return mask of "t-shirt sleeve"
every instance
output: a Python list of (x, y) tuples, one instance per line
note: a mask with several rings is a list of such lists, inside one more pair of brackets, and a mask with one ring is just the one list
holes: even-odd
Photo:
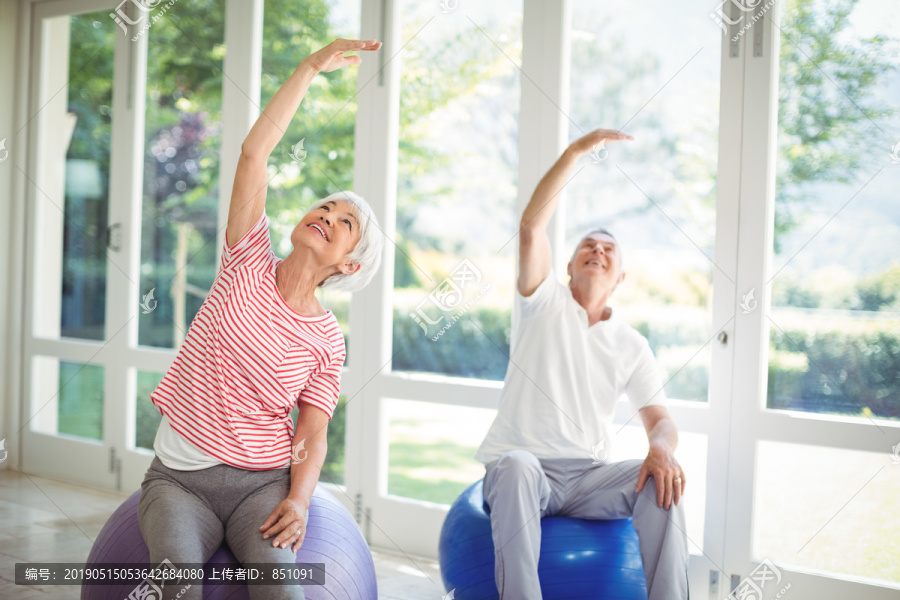
[(259, 219), (242, 238), (229, 248), (226, 236), (221, 257), (220, 270), (234, 270), (241, 266), (246, 265), (254, 269), (261, 269), (264, 265), (269, 264), (274, 256), (269, 229), (269, 221), (265, 209)]
[(324, 411), (331, 420), (339, 398), (343, 363), (346, 354), (343, 335), (337, 327), (337, 335), (331, 339), (335, 350), (331, 361), (327, 366), (311, 377), (309, 382), (299, 395), (298, 402), (305, 402), (313, 405)]
[(641, 348), (633, 371), (626, 386), (625, 391), (632, 410), (636, 412), (643, 408), (650, 406), (667, 406), (667, 401), (661, 375), (654, 356), (646, 339), (642, 338)]
[(555, 271), (551, 268), (548, 274), (532, 294), (526, 297), (521, 295), (516, 285), (515, 296), (519, 305), (519, 310), (521, 318), (526, 318), (540, 313), (554, 305), (561, 299), (564, 286), (557, 280)]

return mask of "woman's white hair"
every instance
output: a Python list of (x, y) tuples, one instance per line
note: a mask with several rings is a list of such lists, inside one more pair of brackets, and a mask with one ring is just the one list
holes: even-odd
[(336, 290), (353, 291), (361, 289), (371, 281), (380, 266), (383, 248), (383, 236), (374, 212), (365, 199), (351, 191), (343, 191), (332, 194), (314, 204), (308, 209), (307, 214), (319, 208), (325, 203), (345, 201), (352, 205), (359, 224), (360, 238), (353, 249), (347, 257), (352, 263), (361, 265), (359, 270), (352, 274), (337, 273), (328, 277), (320, 283), (319, 287)]

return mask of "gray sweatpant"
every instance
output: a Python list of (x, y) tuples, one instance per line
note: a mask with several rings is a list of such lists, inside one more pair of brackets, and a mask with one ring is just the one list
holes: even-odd
[[(138, 523), (145, 542), (149, 548), (151, 565), (155, 567), (166, 558), (177, 565), (184, 563), (206, 563), (224, 541), (240, 563), (295, 563), (296, 555), (289, 544), (285, 549), (272, 547), (273, 537), (264, 540), (259, 529), (276, 506), (287, 497), (290, 490), (290, 469), (250, 470), (223, 464), (194, 471), (181, 471), (168, 468), (156, 456), (145, 474), (138, 510)], [(305, 596), (301, 585), (247, 585), (251, 599), (285, 599), (302, 600)], [(179, 594), (177, 600), (202, 600), (202, 585), (196, 584)], [(174, 599), (182, 587), (163, 586), (165, 600)]]
[(650, 477), (639, 495), (634, 493), (642, 460), (594, 464), (591, 459), (560, 459), (544, 460), (525, 450), (514, 450), (487, 464), (483, 487), (484, 498), (489, 506), (496, 560), (495, 578), (501, 600), (538, 600), (542, 598), (538, 574), (541, 534), (540, 518), (550, 516), (566, 516), (586, 519), (607, 520), (631, 517), (638, 537), (648, 590), (648, 600), (682, 600), (688, 598), (687, 565), (689, 554), (685, 529), (685, 517), (681, 502), (667, 511), (657, 505), (657, 493), (654, 479)]

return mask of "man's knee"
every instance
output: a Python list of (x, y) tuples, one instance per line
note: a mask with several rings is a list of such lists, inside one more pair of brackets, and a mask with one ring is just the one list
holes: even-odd
[[(665, 512), (664, 508), (659, 505), (659, 495), (657, 481), (653, 476), (648, 476), (640, 493), (635, 493), (633, 487), (630, 491), (634, 496), (635, 505), (641, 499)], [(684, 515), (683, 504), (683, 496), (676, 505), (673, 497), (669, 510), (672, 513), (677, 513), (682, 516)], [(640, 467), (640, 460), (638, 468), (633, 479), (636, 488), (637, 477)]]
[(499, 477), (510, 478), (516, 480), (540, 474), (541, 470), (541, 466), (539, 461), (535, 455), (530, 452), (523, 450), (517, 449), (504, 453), (490, 471)]
[(530, 452), (523, 450), (513, 450), (503, 454), (485, 476), (484, 485), (484, 496), (488, 511), (493, 503), (502, 502), (504, 497), (517, 497), (521, 495), (522, 490), (531, 490), (537, 499), (541, 499), (549, 493), (549, 487), (545, 481), (542, 485), (543, 472), (539, 460)]

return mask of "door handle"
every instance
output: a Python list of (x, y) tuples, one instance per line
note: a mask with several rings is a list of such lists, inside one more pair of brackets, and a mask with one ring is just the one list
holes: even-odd
[(107, 227), (106, 234), (106, 244), (108, 248), (117, 252), (121, 250), (121, 223), (115, 223)]

